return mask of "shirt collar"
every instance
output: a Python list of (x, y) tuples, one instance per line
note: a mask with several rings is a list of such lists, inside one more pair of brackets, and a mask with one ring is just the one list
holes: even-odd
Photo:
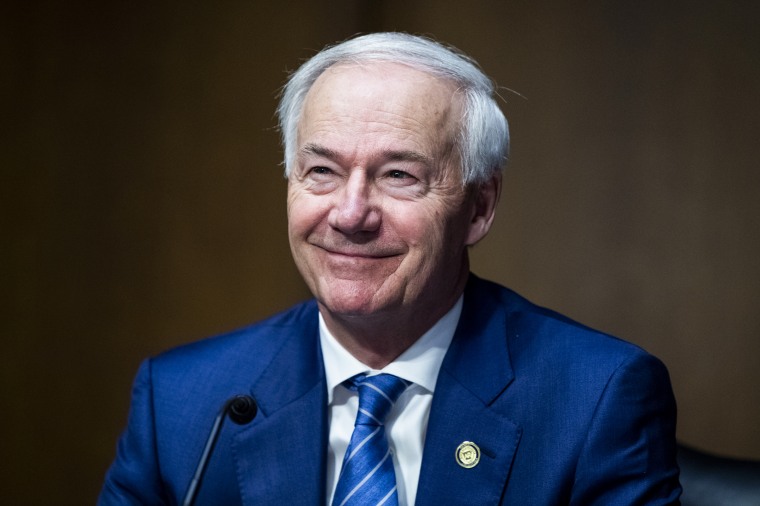
[(360, 373), (389, 373), (421, 386), (429, 392), (433, 394), (442, 362), (452, 340), (460, 317), (463, 303), (463, 296), (460, 296), (455, 305), (411, 346), (392, 362), (380, 371), (371, 369), (351, 355), (334, 337), (328, 329), (320, 312), (319, 315), (319, 333), (328, 391), (328, 404), (332, 403), (334, 389), (346, 380)]

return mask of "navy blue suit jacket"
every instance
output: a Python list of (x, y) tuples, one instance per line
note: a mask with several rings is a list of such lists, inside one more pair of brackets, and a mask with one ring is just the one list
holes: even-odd
[[(462, 316), (439, 375), (429, 419), (416, 505), (598, 505), (677, 504), (680, 489), (675, 455), (675, 404), (666, 368), (659, 361), (636, 346), (589, 329), (531, 303), (503, 287), (471, 276), (465, 294)], [(117, 456), (106, 478), (99, 504), (175, 504), (180, 502), (190, 481), (214, 417), (227, 397), (241, 393), (253, 395), (259, 406), (259, 415), (245, 427), (226, 422), (203, 482), (197, 504), (222, 505), (324, 505), (327, 437), (327, 395), (318, 336), (317, 306), (313, 300), (241, 331), (177, 348), (145, 362), (137, 374), (128, 425), (119, 442)], [(455, 450), (463, 440), (478, 443), (482, 453), (479, 464), (467, 470), (456, 463)]]

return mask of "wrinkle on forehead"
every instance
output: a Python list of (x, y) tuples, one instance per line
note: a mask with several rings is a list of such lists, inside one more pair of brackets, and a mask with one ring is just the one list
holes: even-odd
[[(402, 64), (373, 62), (361, 64), (339, 64), (329, 68), (318, 78), (308, 93), (298, 128), (299, 144), (312, 142), (313, 136), (330, 136), (339, 131), (341, 126), (349, 125), (355, 136), (392, 133), (383, 140), (389, 142), (407, 141), (412, 144), (425, 145), (430, 149), (422, 155), (433, 158), (449, 153), (456, 145), (458, 130), (462, 117), (462, 97), (455, 83)], [(410, 149), (379, 145), (378, 149), (405, 151)], [(381, 139), (370, 139), (374, 143)]]

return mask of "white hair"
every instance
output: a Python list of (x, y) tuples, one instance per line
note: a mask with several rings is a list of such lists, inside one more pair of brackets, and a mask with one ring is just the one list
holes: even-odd
[(464, 113), (455, 144), (461, 159), (462, 179), (465, 184), (476, 184), (483, 183), (502, 170), (506, 164), (509, 147), (509, 133), (506, 119), (496, 102), (495, 86), (491, 79), (482, 72), (475, 61), (455, 48), (450, 48), (428, 38), (402, 33), (374, 33), (357, 37), (324, 49), (307, 61), (291, 75), (283, 90), (277, 111), (284, 150), (285, 175), (289, 176), (295, 160), (297, 145), (297, 130), (307, 93), (320, 75), (331, 66), (343, 63), (359, 63), (386, 62), (399, 63), (455, 83), (464, 98)]

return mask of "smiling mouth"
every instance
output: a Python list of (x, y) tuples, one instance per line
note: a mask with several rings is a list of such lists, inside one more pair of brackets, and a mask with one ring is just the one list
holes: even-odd
[(339, 257), (361, 259), (366, 259), (370, 260), (375, 259), (384, 259), (399, 256), (401, 253), (397, 251), (387, 251), (375, 249), (369, 249), (365, 248), (361, 250), (346, 248), (335, 248), (324, 246), (317, 244), (312, 245), (329, 255)]
[(363, 259), (381, 259), (394, 257), (399, 255), (396, 253), (390, 253), (368, 252), (344, 251), (338, 251), (325, 248), (320, 248), (328, 254), (337, 256), (341, 257)]

